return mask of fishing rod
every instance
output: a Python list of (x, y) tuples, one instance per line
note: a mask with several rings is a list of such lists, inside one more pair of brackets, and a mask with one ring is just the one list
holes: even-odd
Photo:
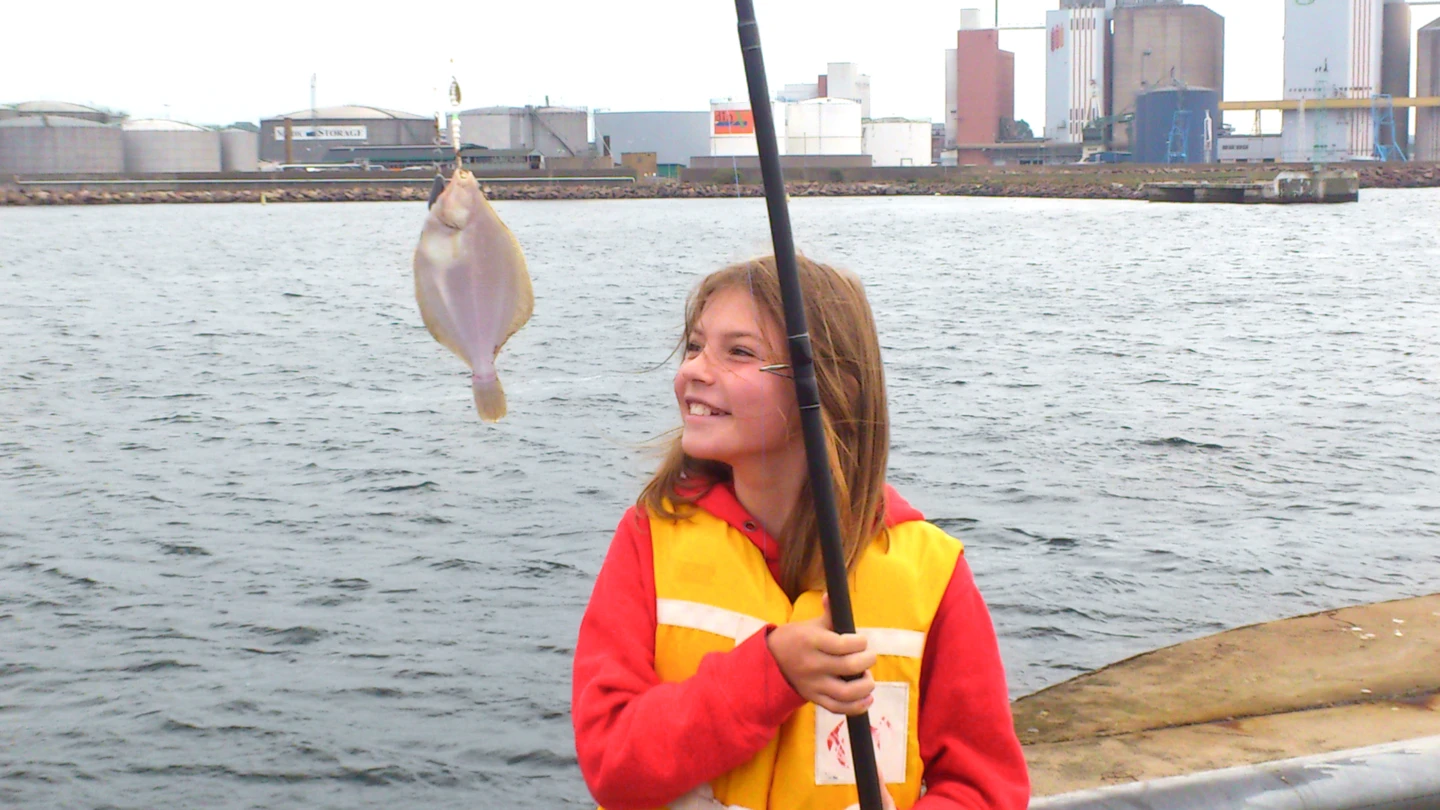
[[(735, 0), (739, 37), (745, 69), (788, 338), (790, 357), (801, 420), (812, 496), (816, 515), (833, 628), (839, 634), (855, 634), (855, 630), (829, 456), (825, 441), (820, 400), (802, 288), (799, 279), (790, 218), (758, 28), (752, 0)], [(864, 810), (881, 810), (883, 804), (868, 712), (847, 717), (860, 808)]]

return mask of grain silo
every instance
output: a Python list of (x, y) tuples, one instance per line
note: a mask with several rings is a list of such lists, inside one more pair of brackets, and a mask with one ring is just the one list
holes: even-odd
[(164, 119), (127, 120), (122, 126), (124, 134), (125, 169), (127, 174), (212, 172), (220, 171), (221, 161), (220, 134), (213, 130), (182, 122)]
[(259, 158), (266, 161), (301, 163), (322, 163), (333, 146), (432, 146), (437, 142), (438, 128), (435, 118), (405, 112), (361, 105), (345, 105), (301, 110), (264, 119), (260, 123)]
[(220, 131), (221, 161), (221, 170), (227, 172), (251, 172), (258, 171), (259, 133), (237, 128), (232, 128)]
[(119, 127), (82, 119), (44, 115), (24, 115), (0, 121), (0, 176), (39, 174), (76, 174), (83, 173), (120, 174), (124, 168), (124, 152), (122, 134)]

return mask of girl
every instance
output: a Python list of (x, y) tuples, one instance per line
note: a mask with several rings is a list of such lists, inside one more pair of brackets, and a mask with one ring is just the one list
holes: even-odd
[(960, 542), (944, 534), (885, 484), (889, 424), (878, 338), (868, 303), (858, 278), (799, 257), (858, 634), (841, 636), (831, 628), (799, 416), (789, 369), (779, 285), (773, 257), (724, 268), (703, 280), (686, 306), (684, 357), (673, 384), (683, 426), (659, 469), (619, 525), (580, 627), (574, 663), (572, 712), (580, 768), (593, 796), (608, 810), (724, 808), (754, 810), (842, 810), (858, 803), (845, 716), (868, 710), (888, 808), (1025, 808), (1030, 794), (1026, 766), (1012, 725), (1006, 683), (989, 614), (973, 582)]

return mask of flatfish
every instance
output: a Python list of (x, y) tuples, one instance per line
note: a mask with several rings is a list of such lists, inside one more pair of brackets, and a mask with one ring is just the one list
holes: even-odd
[(464, 169), (457, 170), (431, 206), (413, 260), (416, 296), (424, 323), (434, 339), (460, 357), (470, 367), (474, 401), (481, 420), (495, 422), (506, 414), (506, 401), (494, 363), (505, 342), (529, 320), (533, 310), (533, 291), (524, 255), (516, 238), (488, 203), (474, 175)]

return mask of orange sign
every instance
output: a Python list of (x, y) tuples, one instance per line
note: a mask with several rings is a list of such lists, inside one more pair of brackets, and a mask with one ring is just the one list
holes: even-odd
[(752, 110), (747, 109), (740, 109), (736, 110), (714, 110), (713, 135), (721, 135), (753, 134), (755, 130)]

